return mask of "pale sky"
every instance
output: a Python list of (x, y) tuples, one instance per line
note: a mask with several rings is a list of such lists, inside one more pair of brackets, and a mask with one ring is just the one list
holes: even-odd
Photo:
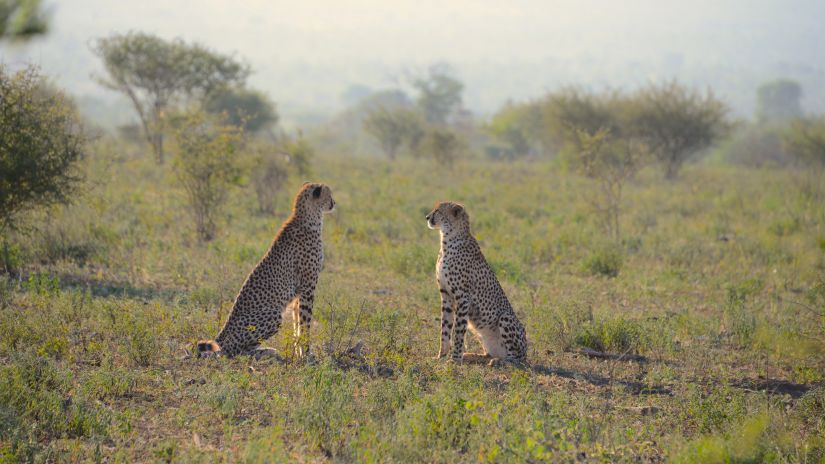
[(676, 78), (700, 87), (711, 86), (743, 113), (748, 113), (757, 83), (785, 75), (798, 79), (806, 90), (806, 107), (825, 109), (825, 1), (709, 0), (677, 1), (653, 0), (443, 1), (290, 1), (152, 0), (134, 1), (90, 0), (45, 1), (52, 11), (52, 30), (48, 36), (21, 46), (0, 45), (1, 60), (12, 65), (33, 61), (74, 94), (111, 97), (89, 78), (101, 68), (87, 46), (94, 38), (133, 29), (202, 43), (220, 52), (233, 52), (247, 61), (255, 71), (250, 84), (269, 93), (289, 119), (290, 112), (327, 113), (342, 109), (341, 94), (353, 83), (375, 88), (387, 87), (406, 69), (419, 69), (438, 61), (450, 62), (467, 85), (466, 104), (479, 113), (490, 113), (507, 100), (531, 98), (564, 83), (591, 86), (631, 87), (654, 80)]

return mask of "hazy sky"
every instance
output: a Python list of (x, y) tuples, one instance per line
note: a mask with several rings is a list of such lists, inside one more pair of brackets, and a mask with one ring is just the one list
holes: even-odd
[(51, 34), (24, 46), (1, 46), (2, 60), (13, 65), (27, 61), (38, 62), (56, 81), (78, 95), (107, 95), (89, 77), (100, 68), (88, 45), (94, 38), (133, 29), (200, 42), (222, 52), (233, 52), (250, 62), (255, 72), (250, 83), (270, 93), (285, 114), (332, 112), (343, 106), (341, 95), (351, 84), (364, 84), (373, 88), (388, 87), (404, 68), (420, 69), (436, 61), (449, 61), (467, 85), (467, 104), (475, 111), (490, 113), (508, 98), (527, 99), (566, 82), (592, 86), (630, 87), (658, 79), (678, 78), (695, 86), (712, 86), (745, 114), (757, 83), (787, 74), (801, 81), (807, 93), (806, 106), (816, 110), (825, 107), (825, 51), (825, 1), (709, 0), (675, 1), (655, 0), (503, 1), (292, 1), (150, 0), (136, 1), (74, 0), (46, 1), (53, 14)]

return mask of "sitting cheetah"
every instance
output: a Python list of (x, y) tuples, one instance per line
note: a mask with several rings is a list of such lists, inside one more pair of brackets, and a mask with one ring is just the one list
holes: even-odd
[[(448, 350), (452, 331), (452, 360), (459, 363), (464, 359), (491, 359), (491, 365), (500, 360), (519, 363), (526, 362), (527, 341), (524, 328), (514, 312), (494, 273), (487, 262), (470, 230), (469, 217), (463, 206), (452, 202), (441, 202), (426, 218), (430, 229), (440, 229), (441, 244), (436, 267), (436, 276), (440, 291), (442, 306), (441, 343), (438, 358), (445, 356)], [(464, 353), (464, 338), (467, 326), (478, 338), (484, 350), (483, 355)]]
[(213, 356), (219, 354), (232, 357), (241, 354), (250, 354), (258, 357), (275, 355), (272, 348), (259, 348), (261, 342), (271, 337), (279, 330), (284, 309), (292, 303), (293, 316), (296, 339), (295, 351), (300, 358), (309, 352), (308, 333), (312, 315), (315, 288), (323, 264), (322, 230), (323, 214), (334, 210), (335, 204), (329, 187), (323, 184), (305, 183), (295, 197), (292, 213), (279, 231), (267, 253), (250, 273), (237, 296), (227, 321), (215, 340), (204, 340), (197, 342), (198, 357)]

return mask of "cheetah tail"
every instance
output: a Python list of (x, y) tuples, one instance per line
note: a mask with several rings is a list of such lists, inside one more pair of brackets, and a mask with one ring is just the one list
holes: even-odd
[(197, 357), (203, 357), (207, 356), (211, 353), (217, 354), (222, 350), (219, 344), (213, 340), (199, 340), (197, 344)]

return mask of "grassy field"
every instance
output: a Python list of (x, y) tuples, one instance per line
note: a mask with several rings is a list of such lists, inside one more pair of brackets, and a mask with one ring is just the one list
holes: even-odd
[[(88, 161), (89, 190), (75, 205), (31, 216), (28, 230), (6, 238), (3, 260), (18, 271), (0, 282), (0, 461), (343, 462), (544, 462), (548, 461), (823, 462), (825, 453), (825, 179), (807, 172), (752, 170), (711, 163), (689, 166), (675, 182), (665, 182), (657, 171), (644, 171), (626, 190), (620, 244), (605, 239), (588, 200), (593, 185), (550, 162), (495, 163), (463, 160), (447, 171), (430, 161), (315, 158), (312, 179), (330, 184), (339, 207), (324, 223), (326, 262), (319, 284), (311, 336), (316, 364), (240, 359), (194, 360), (184, 356), (198, 338), (214, 337), (226, 317), (238, 288), (288, 214), (291, 195), (304, 179), (293, 179), (279, 197), (276, 217), (257, 214), (254, 195), (246, 188), (234, 192), (216, 241), (199, 245), (175, 177), (135, 149), (103, 140)], [(463, 201), (484, 252), (528, 331), (530, 367), (453, 365), (431, 359), (438, 352), (439, 294), (433, 277), (439, 237), (423, 219), (437, 200)], [(290, 355), (291, 323), (269, 344)], [(626, 356), (596, 359), (582, 352), (586, 349)], [(346, 353), (363, 341), (363, 357)]]

